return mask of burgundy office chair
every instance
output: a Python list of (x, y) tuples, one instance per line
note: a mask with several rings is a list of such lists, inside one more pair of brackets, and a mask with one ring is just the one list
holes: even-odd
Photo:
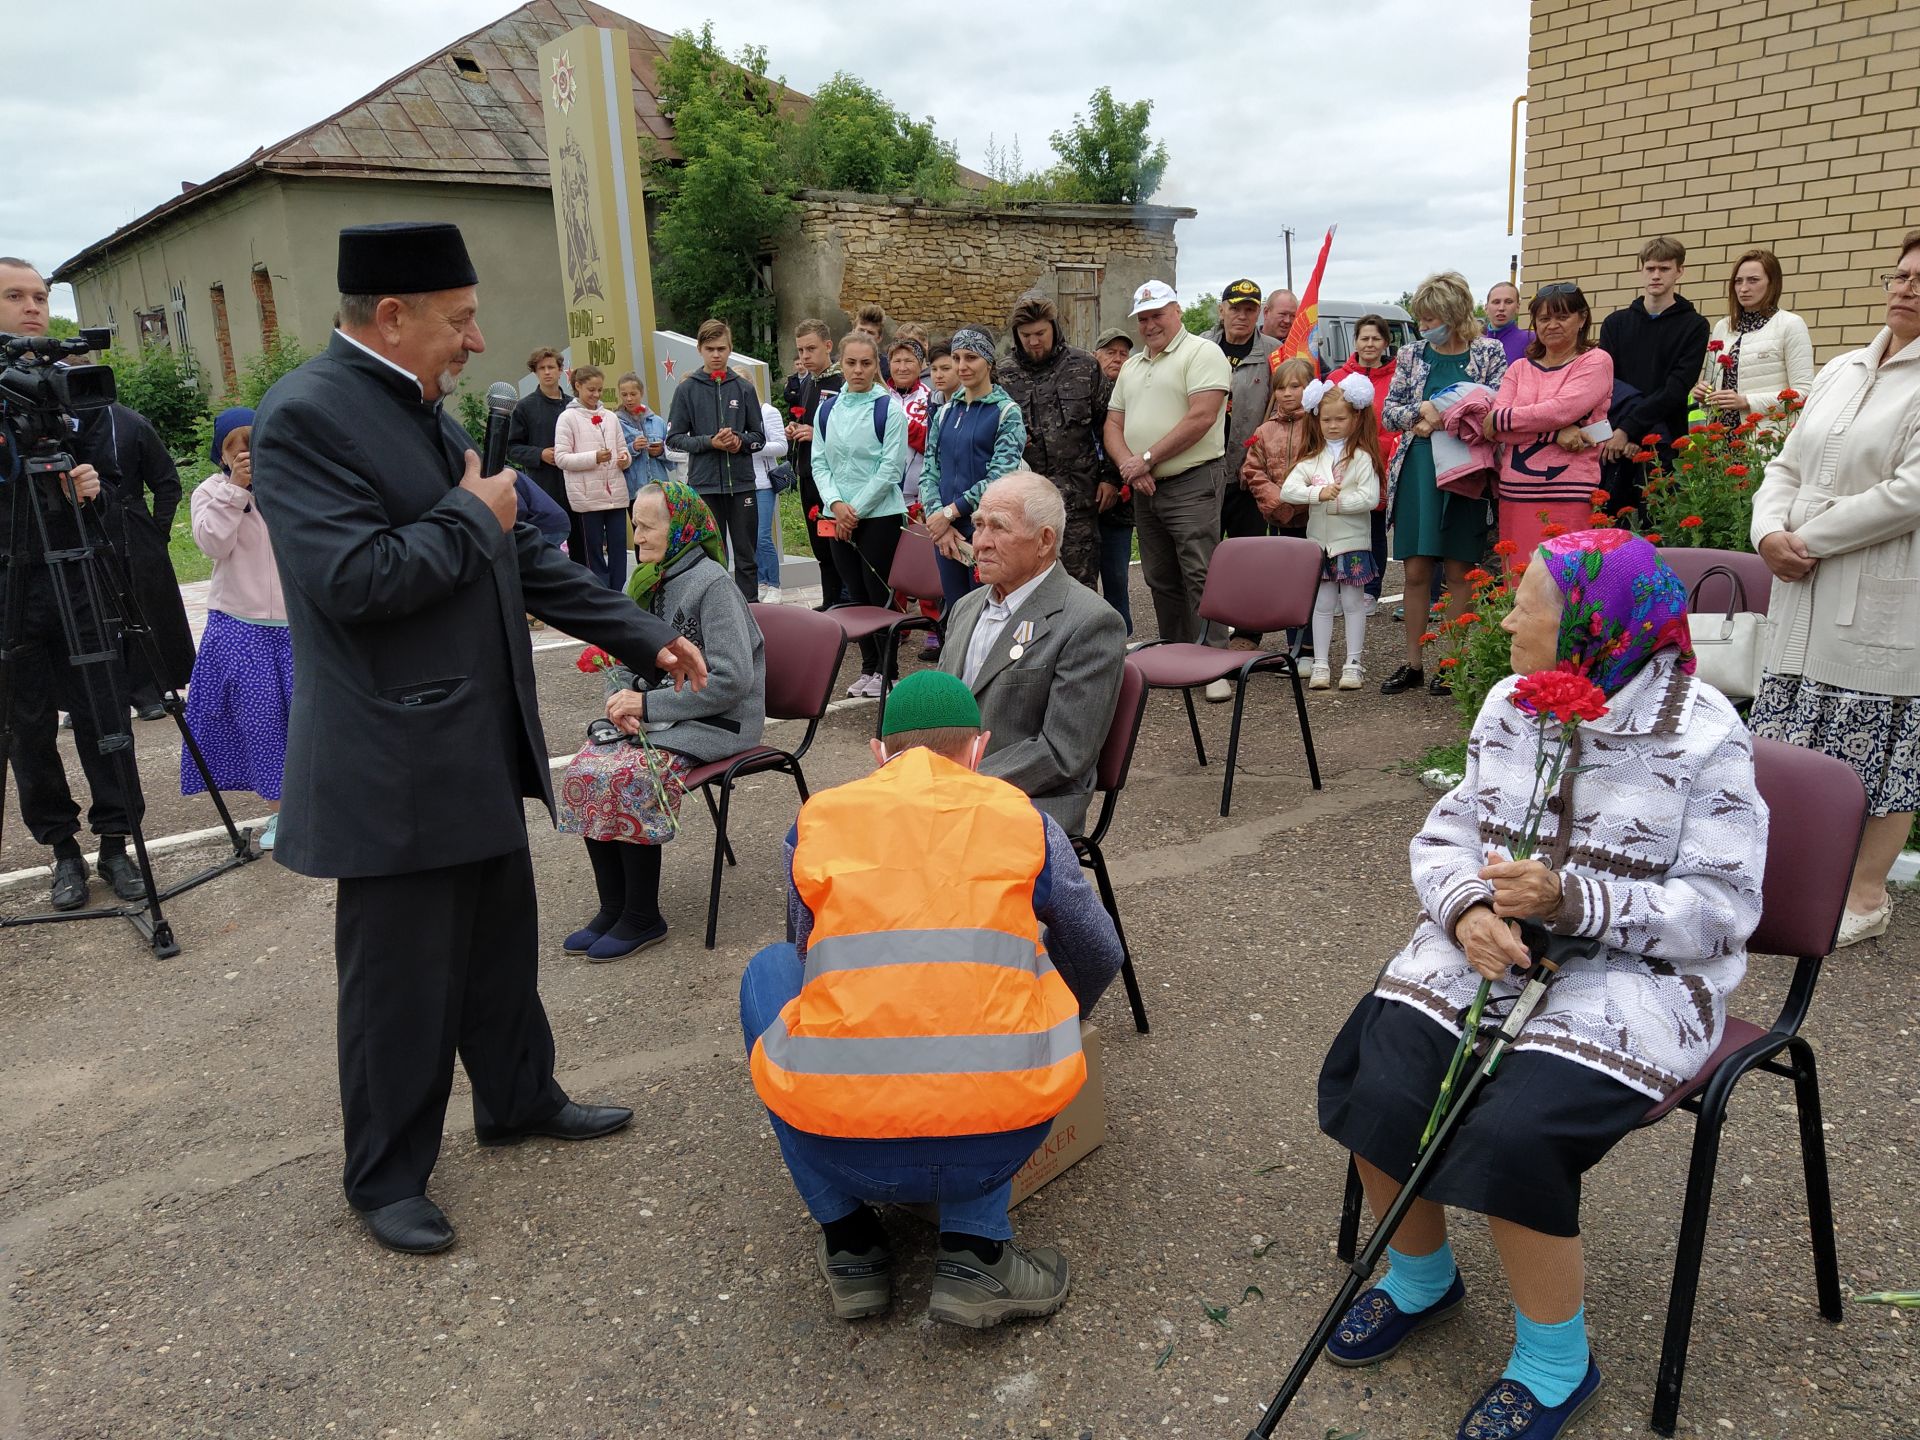
[[(853, 643), (882, 630), (887, 634), (882, 646), (882, 692), (876, 713), (875, 734), (879, 735), (887, 694), (897, 676), (897, 637), (912, 630), (925, 630), (940, 634), (944, 629), (944, 617), (938, 621), (919, 613), (878, 606), (847, 603), (831, 607), (825, 613), (839, 624)], [(942, 602), (944, 594), (937, 563), (938, 550), (923, 528), (903, 528), (889, 568), (888, 584), (896, 594), (904, 594), (913, 602), (928, 600)]]
[(1148, 1033), (1149, 1024), (1117, 906), (1117, 902), (1101, 846), (1111, 824), (1117, 799), (1126, 783), (1148, 694), (1145, 678), (1131, 658), (1123, 663), (1122, 680), (1110, 726), (1100, 752), (1096, 769), (1095, 786), (1102, 794), (1099, 811), (1089, 833), (1070, 836), (1081, 864), (1093, 871), (1100, 899), (1112, 918), (1123, 948), (1121, 974), (1138, 1033)]

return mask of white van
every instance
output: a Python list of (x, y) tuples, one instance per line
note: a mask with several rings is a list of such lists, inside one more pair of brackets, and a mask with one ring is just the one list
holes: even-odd
[(1392, 349), (1397, 352), (1403, 345), (1418, 337), (1412, 317), (1401, 307), (1387, 303), (1369, 303), (1337, 301), (1321, 301), (1310, 344), (1325, 373), (1344, 363), (1352, 355), (1355, 326), (1362, 317), (1372, 314), (1381, 316), (1388, 324)]

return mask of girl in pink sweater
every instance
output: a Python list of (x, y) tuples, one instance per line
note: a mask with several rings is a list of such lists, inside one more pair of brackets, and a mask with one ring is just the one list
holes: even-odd
[(580, 365), (571, 372), (575, 398), (558, 417), (554, 447), (556, 464), (565, 475), (569, 508), (581, 517), (586, 554), (574, 557), (610, 588), (623, 589), (626, 580), (627, 512), (630, 501), (625, 476), (632, 457), (617, 415), (600, 404), (605, 385), (604, 371), (594, 365)]
[(1592, 318), (1588, 303), (1577, 286), (1565, 282), (1543, 286), (1529, 310), (1535, 335), (1523, 358), (1508, 367), (1482, 433), (1504, 445), (1498, 488), (1500, 537), (1516, 544), (1511, 563), (1524, 564), (1543, 540), (1547, 526), (1558, 526), (1555, 534), (1588, 528), (1601, 475), (1599, 446), (1582, 428), (1606, 421), (1613, 390), (1612, 358), (1587, 340)]

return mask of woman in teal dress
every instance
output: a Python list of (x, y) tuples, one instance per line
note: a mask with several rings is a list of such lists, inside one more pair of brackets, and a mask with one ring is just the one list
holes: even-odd
[(1426, 632), (1435, 566), (1443, 566), (1448, 588), (1449, 619), (1464, 613), (1470, 594), (1464, 576), (1485, 554), (1488, 529), (1487, 501), (1451, 495), (1438, 489), (1430, 436), (1439, 427), (1440, 415), (1428, 398), (1461, 381), (1497, 388), (1507, 364), (1502, 344), (1483, 335), (1474, 313), (1473, 295), (1463, 276), (1451, 271), (1429, 276), (1413, 293), (1412, 306), (1422, 337), (1402, 348), (1381, 416), (1383, 428), (1405, 433), (1389, 466), (1389, 515), (1393, 528), (1395, 557), (1404, 563), (1406, 662), (1381, 684), (1382, 694), (1397, 694), (1426, 686), (1435, 696), (1451, 693), (1443, 676), (1424, 677), (1420, 636)]

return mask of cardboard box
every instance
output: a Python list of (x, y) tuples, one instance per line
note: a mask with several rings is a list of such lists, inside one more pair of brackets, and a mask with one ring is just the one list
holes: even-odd
[[(1075, 1098), (1055, 1119), (1046, 1138), (1014, 1178), (1010, 1206), (1014, 1208), (1104, 1143), (1106, 1125), (1102, 1039), (1097, 1025), (1083, 1025), (1082, 1041), (1087, 1067), (1087, 1081)], [(931, 1223), (937, 1221), (937, 1208), (929, 1204), (902, 1206)]]

